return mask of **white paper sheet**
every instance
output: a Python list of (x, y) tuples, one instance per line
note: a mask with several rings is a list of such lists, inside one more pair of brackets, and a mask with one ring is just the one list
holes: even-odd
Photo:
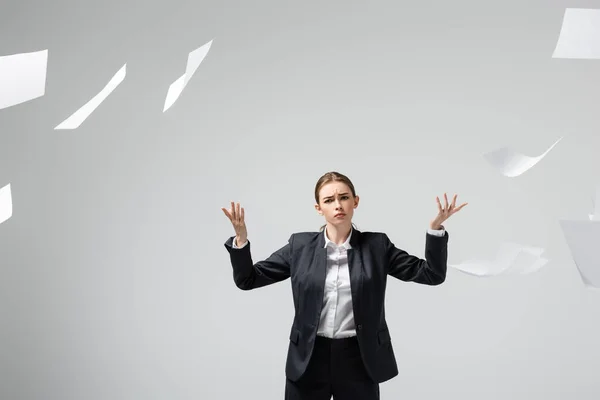
[(45, 94), (47, 68), (48, 50), (4, 56), (0, 57), (0, 109), (2, 109), (26, 102), (40, 97)]
[(501, 273), (506, 274), (529, 274), (537, 271), (543, 267), (549, 260), (540, 256), (545, 252), (543, 248), (528, 246), (523, 246), (521, 250), (513, 261), (509, 268), (506, 269)]
[(495, 258), (493, 260), (475, 259), (471, 259), (461, 263), (455, 264), (449, 264), (448, 266), (467, 274), (482, 277), (488, 277), (500, 275), (515, 274), (528, 274), (537, 271), (549, 261), (541, 256), (545, 249), (539, 247), (527, 246), (509, 242), (505, 242), (500, 245)]
[(593, 9), (567, 8), (564, 13), (562, 25), (555, 49), (551, 58), (580, 59), (596, 59), (600, 58), (600, 10)]
[(534, 166), (546, 156), (562, 139), (562, 136), (542, 154), (535, 157), (528, 156), (515, 152), (508, 147), (504, 147), (497, 150), (486, 153), (482, 156), (488, 161), (488, 163), (502, 174), (508, 177), (515, 177), (522, 174)]
[(166, 97), (164, 105), (163, 112), (167, 111), (175, 102), (179, 97), (193, 75), (208, 53), (212, 43), (212, 39), (211, 41), (197, 49), (189, 53), (185, 73), (170, 85)]
[(53, 129), (58, 130), (75, 129), (79, 127), (95, 110), (115, 89), (118, 86), (122, 83), (126, 76), (126, 64), (124, 64), (119, 71), (115, 74), (104, 88), (96, 95), (84, 105), (64, 121)]
[(4, 222), (9, 219), (12, 215), (13, 210), (12, 203), (12, 199), (11, 188), (10, 184), (9, 184), (0, 189), (0, 224)]
[(592, 221), (560, 220), (560, 224), (567, 244), (570, 250), (571, 255), (585, 286), (589, 287), (600, 288), (600, 253), (597, 248), (600, 242), (600, 221)]

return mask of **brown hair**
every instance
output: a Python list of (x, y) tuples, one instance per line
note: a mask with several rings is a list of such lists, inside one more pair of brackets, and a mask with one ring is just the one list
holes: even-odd
[[(337, 181), (345, 183), (350, 189), (352, 193), (353, 197), (356, 197), (356, 192), (353, 184), (349, 178), (343, 174), (335, 171), (330, 171), (321, 176), (318, 180), (315, 187), (315, 200), (317, 204), (320, 204), (319, 193), (322, 187), (326, 184)], [(323, 231), (327, 224), (321, 226), (320, 231)], [(358, 228), (352, 222), (352, 226), (356, 229)]]

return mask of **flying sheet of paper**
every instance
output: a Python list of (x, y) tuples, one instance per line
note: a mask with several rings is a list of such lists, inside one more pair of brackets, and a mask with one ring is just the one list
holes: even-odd
[(510, 267), (509, 267), (502, 272), (504, 274), (529, 274), (537, 271), (546, 264), (549, 260), (540, 256), (544, 252), (544, 248), (526, 246), (519, 252)]
[(562, 139), (562, 136), (542, 154), (536, 157), (532, 157), (517, 153), (508, 147), (504, 147), (494, 151), (486, 153), (483, 156), (491, 166), (507, 177), (515, 177), (522, 174), (534, 166), (546, 156)]
[(65, 129), (75, 129), (79, 127), (95, 110), (115, 89), (118, 86), (122, 83), (126, 76), (126, 64), (124, 64), (119, 71), (115, 74), (104, 88), (96, 95), (84, 105), (64, 121), (56, 127), (54, 129), (56, 130)]
[(10, 184), (9, 184), (0, 189), (0, 224), (4, 222), (9, 219), (12, 215), (13, 210), (12, 203), (12, 199), (11, 188)]
[(500, 245), (495, 260), (473, 259), (457, 264), (449, 264), (449, 266), (467, 274), (482, 277), (496, 276), (502, 274), (526, 274), (534, 272), (538, 270), (547, 263), (547, 259), (540, 257), (544, 250), (543, 248), (522, 245), (508, 242), (505, 242)]
[(5, 108), (26, 102), (40, 97), (45, 94), (47, 68), (48, 50), (4, 56), (0, 57), (0, 109)]
[(168, 90), (164, 105), (163, 112), (169, 109), (179, 97), (193, 75), (210, 50), (212, 39), (211, 41), (197, 49), (189, 53), (187, 63), (186, 70), (184, 74), (171, 84)]
[(579, 59), (600, 59), (600, 10), (592, 9), (566, 8), (564, 15), (562, 25), (559, 36), (552, 58)]
[(500, 248), (496, 257), (494, 260), (472, 259), (466, 261), (459, 264), (449, 264), (448, 266), (468, 274), (478, 276), (490, 276), (497, 275), (510, 266), (512, 262), (517, 256), (520, 251), (520, 246), (517, 246), (511, 243), (503, 243)]
[(600, 253), (597, 246), (600, 242), (600, 221), (591, 221), (561, 220), (560, 223), (562, 230), (573, 260), (579, 272), (584, 284), (589, 287), (600, 288)]

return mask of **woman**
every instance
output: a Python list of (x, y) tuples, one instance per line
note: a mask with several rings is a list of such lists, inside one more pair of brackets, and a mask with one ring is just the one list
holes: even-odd
[(359, 231), (352, 223), (352, 216), (359, 203), (353, 184), (344, 174), (329, 171), (319, 179), (315, 188), (315, 209), (326, 221), (319, 232), (304, 232), (291, 234), (287, 244), (262, 261), (253, 263), (244, 218), (244, 208), (231, 202), (231, 210), (221, 208), (233, 225), (236, 235), (224, 243), (230, 256), (235, 284), (242, 290), (251, 290), (291, 278), (295, 315), (291, 329), (286, 366), (285, 399), (329, 400), (333, 394), (335, 400), (379, 400), (379, 384), (396, 376), (398, 371), (385, 316), (384, 300), (387, 275), (403, 280), (429, 285), (438, 285), (445, 281), (447, 265), (447, 250), (448, 234), (441, 224), (468, 203), (456, 206), (456, 194), (449, 206), (446, 194), (444, 207), (437, 196), (438, 214), (430, 223), (426, 236), (424, 260), (395, 247), (385, 233)]

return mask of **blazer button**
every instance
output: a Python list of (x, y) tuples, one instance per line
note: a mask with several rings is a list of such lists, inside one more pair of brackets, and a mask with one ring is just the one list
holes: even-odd
[(358, 326), (357, 324), (357, 329), (360, 330), (362, 329), (362, 325), (360, 323)]

